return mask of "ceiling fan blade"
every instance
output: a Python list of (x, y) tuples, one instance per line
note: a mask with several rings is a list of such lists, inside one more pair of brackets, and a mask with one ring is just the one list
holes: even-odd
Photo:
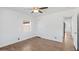
[(43, 12), (39, 10), (40, 13), (44, 13)]
[(47, 9), (49, 7), (40, 7), (42, 8), (38, 8), (41, 9)]

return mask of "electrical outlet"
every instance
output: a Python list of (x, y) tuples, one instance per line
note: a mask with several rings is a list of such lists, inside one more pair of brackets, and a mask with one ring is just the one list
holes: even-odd
[(56, 39), (57, 39), (57, 37), (53, 37)]
[(20, 40), (20, 38), (17, 39)]

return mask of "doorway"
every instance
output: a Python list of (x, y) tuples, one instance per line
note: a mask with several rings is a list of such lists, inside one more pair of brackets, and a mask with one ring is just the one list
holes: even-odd
[(75, 50), (74, 49), (74, 44), (72, 36), (72, 17), (65, 17), (64, 20), (64, 41), (63, 39), (64, 45), (64, 50), (71, 51)]

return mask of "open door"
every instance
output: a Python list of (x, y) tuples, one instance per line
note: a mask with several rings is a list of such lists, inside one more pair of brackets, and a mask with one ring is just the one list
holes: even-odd
[(79, 52), (79, 13), (77, 16), (77, 49)]

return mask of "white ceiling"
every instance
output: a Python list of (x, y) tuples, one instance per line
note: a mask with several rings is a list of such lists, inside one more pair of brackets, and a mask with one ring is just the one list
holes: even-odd
[(24, 13), (30, 16), (40, 16), (45, 14), (49, 14), (59, 12), (72, 9), (75, 9), (75, 7), (48, 7), (48, 9), (41, 10), (44, 12), (42, 13), (31, 13), (32, 11), (32, 7), (8, 7), (11, 9)]

